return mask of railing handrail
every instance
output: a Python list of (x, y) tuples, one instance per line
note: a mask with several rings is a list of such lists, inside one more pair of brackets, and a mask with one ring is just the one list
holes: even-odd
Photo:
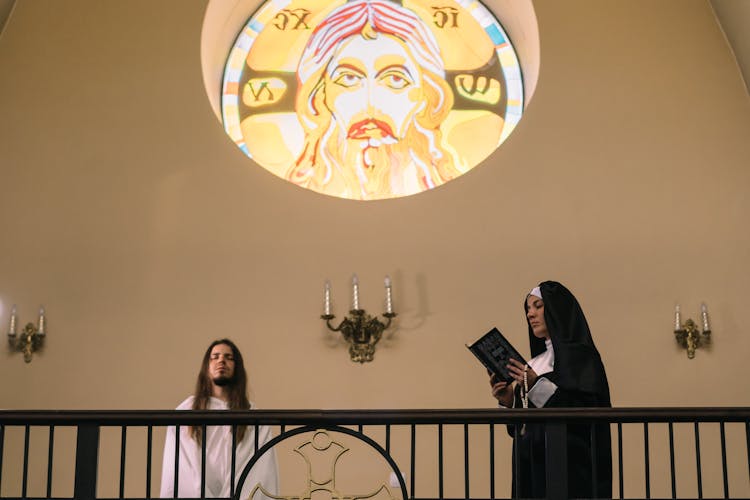
[(366, 425), (451, 424), (507, 424), (526, 422), (545, 422), (564, 421), (629, 423), (640, 422), (745, 422), (750, 420), (750, 407), (628, 407), (624, 408), (543, 408), (530, 411), (522, 409), (372, 409), (324, 410), (316, 409), (294, 410), (255, 410), (251, 411), (231, 410), (222, 411), (212, 410), (0, 410), (0, 425), (59, 425), (66, 426), (92, 424), (104, 426), (213, 425)]

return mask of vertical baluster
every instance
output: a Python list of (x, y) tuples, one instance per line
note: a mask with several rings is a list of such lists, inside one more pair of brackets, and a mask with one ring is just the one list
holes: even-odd
[[(529, 454), (529, 459), (528, 461), (529, 469), (527, 472), (530, 478), (535, 478), (535, 470), (538, 458), (535, 455), (535, 447), (531, 438), (530, 443), (526, 448)], [(529, 430), (527, 424), (523, 423), (521, 429), (521, 433)], [(545, 475), (545, 491), (550, 491), (546, 487), (548, 483)], [(542, 461), (546, 460), (545, 456), (541, 457)]]
[(597, 456), (597, 423), (591, 423), (590, 428), (590, 455), (592, 474), (591, 490), (592, 498), (596, 498), (598, 493), (598, 483)]
[(175, 452), (174, 459), (175, 457), (174, 470), (173, 499), (178, 497), (179, 471), (179, 461), (180, 439), (181, 429), (179, 424), (175, 428)]
[[(53, 467), (54, 445), (54, 434), (55, 426), (51, 425), (49, 429), (48, 448), (48, 459), (47, 478), (46, 497), (51, 499), (52, 475)], [(2, 454), (2, 446), (0, 446), (0, 454)]]
[[(4, 444), (5, 426), (0, 424), (0, 491), (2, 491), (2, 478), (3, 462), (4, 448)], [(750, 446), (750, 440), (749, 443)]]
[(670, 462), (671, 488), (672, 499), (676, 499), (676, 484), (675, 463), (674, 440), (673, 422), (668, 422), (669, 436)]
[(619, 498), (624, 498), (624, 481), (623, 474), (624, 470), (623, 461), (623, 448), (622, 427), (622, 423), (618, 422), (617, 426), (618, 430), (618, 460), (619, 482)]
[(464, 422), (464, 465), (465, 487), (465, 499), (468, 500), (470, 496), (469, 457), (469, 431), (468, 424)]
[(722, 466), (723, 480), (724, 490), (724, 498), (729, 498), (728, 472), (727, 469), (726, 444), (725, 424), (722, 420), (720, 423), (720, 434), (721, 446)]
[(206, 475), (206, 466), (207, 444), (207, 428), (206, 424), (202, 424), (201, 456), (201, 467), (200, 490), (200, 497), (205, 499)]
[(489, 458), (490, 480), (490, 498), (495, 498), (495, 465), (494, 461), (495, 457), (495, 449), (494, 445), (495, 441), (494, 432), (494, 424), (489, 424), (489, 428), (490, 448), (489, 452), (490, 454)]
[(390, 454), (390, 440), (391, 428), (390, 424), (386, 424), (385, 429), (385, 446), (386, 452), (389, 456)]
[(649, 450), (649, 433), (648, 422), (643, 422), (644, 436), (644, 453), (645, 475), (645, 480), (646, 498), (650, 500), (650, 473)]
[[(411, 455), (410, 472), (410, 495), (413, 500), (415, 497), (415, 475), (416, 443), (416, 428), (415, 424), (411, 424), (410, 455)], [(749, 439), (748, 449), (750, 454), (750, 437)]]
[(698, 496), (699, 500), (703, 498), (702, 478), (701, 465), (700, 442), (699, 423), (696, 421), (694, 424), (695, 442), (696, 460), (697, 476)]
[(233, 423), (232, 428), (232, 446), (231, 461), (230, 484), (230, 496), (234, 496), (235, 480), (236, 457), (237, 435), (237, 425)]
[(439, 494), (438, 498), (442, 500), (444, 495), (443, 490), (443, 451), (443, 424), (438, 424), (438, 452), (439, 482)]
[(24, 443), (24, 451), (22, 483), (22, 497), (25, 498), (27, 497), (28, 476), (29, 451), (30, 435), (30, 426), (25, 424)]
[(146, 498), (149, 499), (151, 498), (152, 469), (152, 459), (153, 437), (153, 428), (150, 424), (147, 428), (147, 440), (146, 475)]
[(256, 423), (254, 426), (254, 452), (252, 453), (257, 453), (257, 452), (259, 448), (259, 425)]
[(121, 428), (121, 445), (119, 477), (119, 497), (124, 499), (125, 468), (126, 456), (127, 429), (127, 427), (123, 425)]
[(513, 455), (514, 473), (515, 481), (514, 483), (515, 487), (513, 493), (513, 498), (519, 498), (519, 494), (518, 490), (520, 487), (521, 478), (520, 457), (520, 441), (519, 424), (513, 424), (514, 439), (513, 440)]
[(97, 424), (78, 425), (77, 432), (75, 477), (74, 488), (74, 498), (77, 500), (92, 500), (96, 499), (96, 493), (98, 461), (99, 435), (100, 431)]

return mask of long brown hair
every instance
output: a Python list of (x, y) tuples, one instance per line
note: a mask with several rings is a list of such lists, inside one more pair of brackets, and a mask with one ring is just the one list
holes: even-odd
[[(228, 393), (228, 405), (230, 410), (248, 410), (251, 406), (247, 396), (247, 376), (242, 356), (238, 348), (231, 340), (224, 338), (213, 341), (207, 349), (204, 355), (200, 371), (197, 379), (192, 408), (194, 410), (204, 410), (208, 408), (212, 392), (213, 383), (208, 374), (208, 369), (211, 353), (214, 347), (221, 344), (227, 345), (231, 349), (234, 359), (234, 371), (230, 383), (226, 386)], [(200, 444), (202, 440), (202, 426), (191, 426), (190, 435)], [(237, 443), (243, 440), (246, 430), (246, 426), (237, 426)]]

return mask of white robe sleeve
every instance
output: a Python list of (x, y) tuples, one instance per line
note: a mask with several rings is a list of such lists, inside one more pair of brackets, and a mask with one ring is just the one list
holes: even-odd
[(545, 377), (539, 377), (533, 387), (529, 390), (528, 397), (537, 408), (540, 408), (545, 406), (547, 402), (557, 390), (558, 386), (556, 384)]

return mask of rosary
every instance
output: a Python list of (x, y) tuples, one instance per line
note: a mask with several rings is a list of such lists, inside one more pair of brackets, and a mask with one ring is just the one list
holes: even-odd
[[(523, 386), (521, 389), (521, 395), (522, 405), (524, 409), (528, 409), (528, 394), (529, 390), (528, 385), (528, 376), (527, 371), (529, 366), (526, 364), (523, 370)], [(521, 428), (520, 434), (523, 435), (525, 434), (526, 426), (524, 423)]]

